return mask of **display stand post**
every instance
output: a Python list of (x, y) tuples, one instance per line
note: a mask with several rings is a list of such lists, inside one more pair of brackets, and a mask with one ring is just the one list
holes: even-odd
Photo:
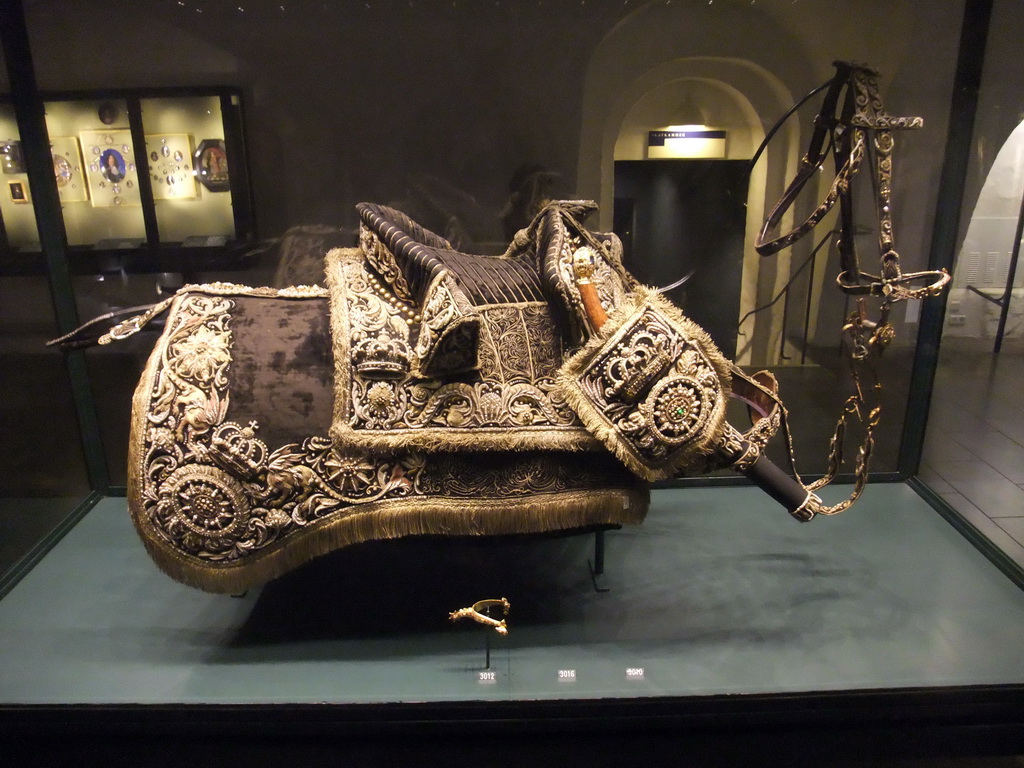
[(595, 532), (595, 544), (593, 561), (588, 561), (593, 585), (596, 592), (607, 592), (611, 590), (607, 584), (604, 573), (605, 551), (605, 530), (599, 530)]
[[(485, 642), (485, 670), (490, 670), (491, 644), (491, 637), (492, 633), (489, 628), (484, 632)], [(489, 618), (493, 618), (491, 613), (494, 606), (488, 604), (483, 613)]]
[(1024, 235), (1024, 195), (1022, 201), (1015, 234), (1004, 292), (999, 303), (1000, 309), (1000, 314), (993, 353), (998, 354), (1001, 348), (1006, 326), (1021, 247), (1021, 240)]

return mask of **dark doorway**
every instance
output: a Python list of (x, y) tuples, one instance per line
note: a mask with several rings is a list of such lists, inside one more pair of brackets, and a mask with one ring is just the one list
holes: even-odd
[(614, 230), (623, 241), (626, 267), (644, 283), (656, 286), (666, 285), (690, 274), (684, 285), (667, 293), (668, 297), (707, 330), (726, 357), (735, 358), (740, 299), (748, 181), (748, 162), (743, 160), (645, 160), (615, 162), (615, 187)]

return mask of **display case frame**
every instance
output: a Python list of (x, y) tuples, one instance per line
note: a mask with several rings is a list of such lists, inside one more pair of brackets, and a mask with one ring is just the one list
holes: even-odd
[[(676, 765), (682, 757), (691, 765), (818, 765), (836, 761), (853, 766), (936, 760), (971, 765), (984, 758), (999, 760), (991, 765), (1008, 765), (1021, 748), (1020, 688), (982, 687), (972, 689), (799, 695), (795, 696), (706, 697), (699, 700), (662, 699), (609, 699), (604, 701), (362, 705), (351, 709), (316, 705), (252, 705), (232, 707), (151, 707), (27, 708), (4, 712), (3, 729), (13, 755), (66, 760), (75, 750), (104, 759), (115, 759), (129, 745), (140, 764), (157, 764), (170, 753), (177, 759), (230, 759), (240, 755), (267, 762), (298, 759), (308, 766), (336, 765), (339, 759), (356, 760), (365, 765), (383, 765), (398, 759), (451, 760), (453, 754), (501, 767), (551, 759), (552, 754), (569, 753), (576, 762), (608, 767), (641, 758), (649, 765)], [(51, 741), (55, 718), (62, 722), (60, 743)]]
[[(157, 761), (169, 751), (190, 758), (261, 753), (263, 759), (303, 756), (312, 762), (335, 763), (340, 755), (390, 761), (415, 749), (418, 756), (448, 757), (461, 748), (461, 755), (503, 765), (546, 757), (556, 748), (598, 765), (636, 758), (639, 751), (651, 762), (679, 762), (680, 751), (697, 762), (789, 764), (821, 760), (1006, 755), (1024, 752), (1024, 685), (1000, 684), (762, 694), (628, 698), (363, 704), (106, 704), (92, 702), (2, 705), (0, 729), (17, 754), (65, 759), (77, 748), (112, 759), (130, 744), (144, 760)], [(929, 269), (951, 266), (974, 108), (991, 2), (967, 2), (952, 113)], [(1009, 577), (1024, 586), (1023, 571), (954, 512), (917, 475), (928, 417), (929, 394), (936, 367), (943, 309), (940, 303), (923, 307), (910, 391), (926, 394), (909, 403), (897, 473), (880, 479), (910, 486), (962, 532)], [(112, 488), (97, 447), (99, 431), (83, 359), (72, 355), (68, 360), (90, 464), (93, 492), (57, 532), (43, 543), (5, 584), (9, 591)], [(61, 241), (58, 190), (33, 197), (51, 215), (41, 217), (42, 257), (54, 289), (62, 332), (77, 323), (66, 243)], [(131, 255), (149, 271), (179, 270), (191, 258), (185, 249), (161, 249), (154, 210), (145, 214), (148, 247)], [(139, 99), (162, 95), (194, 95), (203, 89), (104, 91), (108, 97), (128, 99), (135, 146), (144, 146)], [(30, 177), (45, 177), (47, 160), (40, 112), (26, 135)], [(83, 92), (36, 94), (33, 87), (14, 96), (25, 114), (47, 100), (83, 98)], [(5, 33), (3, 50), (18, 61), (18, 37)], [(251, 200), (237, 231), (253, 232)], [(228, 154), (233, 181), (247, 163)], [(13, 84), (32, 78), (30, 58), (28, 75), (14, 64)], [(737, 481), (714, 479), (694, 482), (695, 486), (735, 485)], [(235, 89), (211, 89), (230, 102)]]

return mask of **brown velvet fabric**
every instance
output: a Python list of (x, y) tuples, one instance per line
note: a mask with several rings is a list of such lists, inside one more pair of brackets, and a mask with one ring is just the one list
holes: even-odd
[(312, 289), (279, 296), (264, 289), (211, 285), (178, 295), (134, 397), (127, 497), (132, 519), (156, 563), (175, 579), (209, 591), (235, 593), (270, 580), (314, 557), (354, 543), (416, 535), (495, 535), (535, 533), (642, 522), (648, 506), (648, 490), (608, 454), (508, 451), (485, 455), (425, 454), (402, 442), (388, 455), (338, 450), (326, 436), (333, 412), (333, 369), (327, 300)]
[(291, 299), (236, 296), (230, 324), (233, 340), (230, 370), (230, 418), (242, 424), (255, 419), (260, 423), (259, 438), (272, 448), (302, 439), (307, 436), (326, 434), (330, 427), (333, 402), (333, 361), (330, 338), (327, 299)]

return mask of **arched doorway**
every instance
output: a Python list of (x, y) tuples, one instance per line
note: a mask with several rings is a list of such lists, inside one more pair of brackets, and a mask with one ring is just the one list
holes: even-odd
[[(682, 113), (699, 114), (703, 123), (727, 130), (726, 161), (749, 159), (765, 136), (765, 126), (792, 106), (792, 96), (779, 80), (758, 65), (736, 58), (692, 57), (667, 61), (644, 72), (626, 85), (591, 82), (589, 74), (586, 88), (578, 183), (581, 196), (592, 197), (601, 203), (601, 228), (614, 227), (615, 161), (640, 160), (648, 131), (658, 126), (677, 124)], [(745, 213), (738, 278), (738, 298), (733, 323), (781, 289), (789, 277), (788, 253), (765, 261), (753, 250), (753, 242), (764, 215), (766, 202), (776, 199), (798, 160), (799, 128), (795, 123), (785, 125), (767, 150), (766, 157), (751, 171), (743, 206)], [(776, 364), (778, 343), (783, 332), (781, 309), (754, 316), (743, 325), (735, 342), (736, 359), (742, 363)]]
[(751, 104), (734, 87), (713, 78), (684, 76), (657, 85), (636, 101), (625, 115), (614, 147), (614, 229), (623, 240), (625, 261), (642, 282), (663, 286), (685, 281), (666, 294), (707, 331), (728, 358), (737, 356), (737, 319), (740, 315), (745, 233), (750, 200), (749, 161), (763, 134)]
[[(998, 338), (1003, 297), (1007, 286), (1024, 192), (1024, 121), (1011, 132), (997, 154), (978, 197), (957, 259), (944, 327), (944, 335), (992, 340)], [(1003, 331), (1006, 339), (1024, 337), (1024, 316), (1019, 299), (1024, 291), (1024, 272), (1018, 266), (1010, 294), (1006, 296), (1008, 314)]]

